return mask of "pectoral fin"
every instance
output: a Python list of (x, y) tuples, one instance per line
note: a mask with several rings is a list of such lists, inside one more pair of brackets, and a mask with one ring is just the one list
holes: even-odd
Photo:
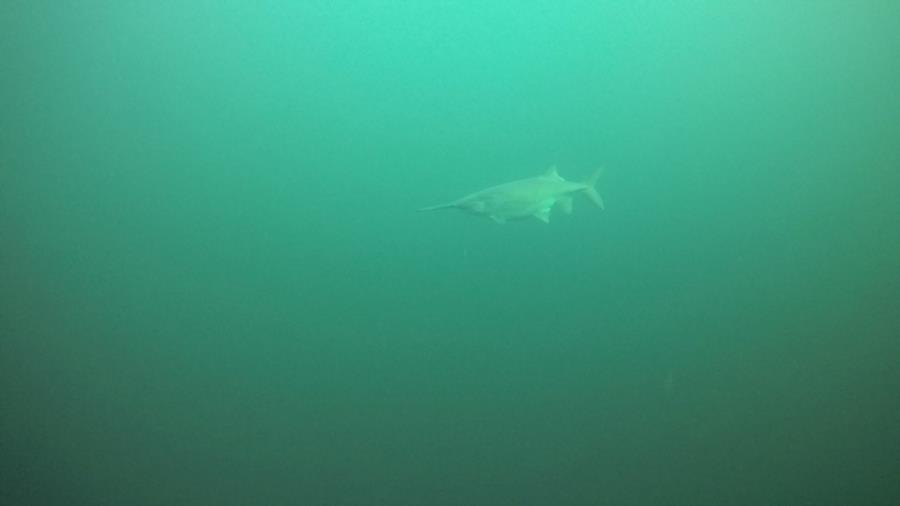
[(534, 213), (534, 216), (540, 220), (545, 223), (549, 223), (550, 217), (551, 207), (545, 207)]
[(562, 196), (558, 198), (557, 203), (565, 214), (571, 214), (573, 207), (573, 198), (566, 196)]

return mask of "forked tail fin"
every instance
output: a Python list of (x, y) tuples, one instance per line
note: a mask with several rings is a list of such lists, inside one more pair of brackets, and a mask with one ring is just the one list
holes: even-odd
[(597, 206), (602, 209), (605, 209), (604, 203), (602, 199), (595, 189), (596, 184), (603, 172), (603, 168), (598, 168), (584, 183), (585, 186), (584, 191), (588, 198)]

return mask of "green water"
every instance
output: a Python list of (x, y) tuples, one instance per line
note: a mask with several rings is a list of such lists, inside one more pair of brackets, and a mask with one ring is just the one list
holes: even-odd
[[(5, 2), (0, 11), (0, 505), (576, 505), (895, 505), (900, 462), (900, 7), (891, 1), (771, 1), (749, 2), (326, 2), (303, 1)], [(414, 212), (494, 184), (539, 174), (552, 164), (576, 182), (603, 165), (604, 212), (577, 198), (573, 215), (504, 224), (455, 212)]]

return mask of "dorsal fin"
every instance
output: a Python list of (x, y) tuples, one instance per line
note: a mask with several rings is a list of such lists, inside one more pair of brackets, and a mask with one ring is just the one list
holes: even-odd
[(558, 178), (559, 176), (558, 174), (556, 165), (552, 165), (547, 169), (543, 175), (546, 177), (551, 177)]

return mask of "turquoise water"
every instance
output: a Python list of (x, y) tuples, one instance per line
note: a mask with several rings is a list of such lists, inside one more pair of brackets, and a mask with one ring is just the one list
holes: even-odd
[[(0, 12), (0, 503), (88, 505), (459, 504), (763, 505), (898, 505), (900, 390), (900, 9), (891, 1), (772, 2), (748, 2), (97, 2), (6, 2)], [(577, 198), (573, 215), (501, 224), (456, 212), (414, 212), (497, 183), (538, 175), (551, 165), (576, 182), (602, 166), (603, 211)]]

